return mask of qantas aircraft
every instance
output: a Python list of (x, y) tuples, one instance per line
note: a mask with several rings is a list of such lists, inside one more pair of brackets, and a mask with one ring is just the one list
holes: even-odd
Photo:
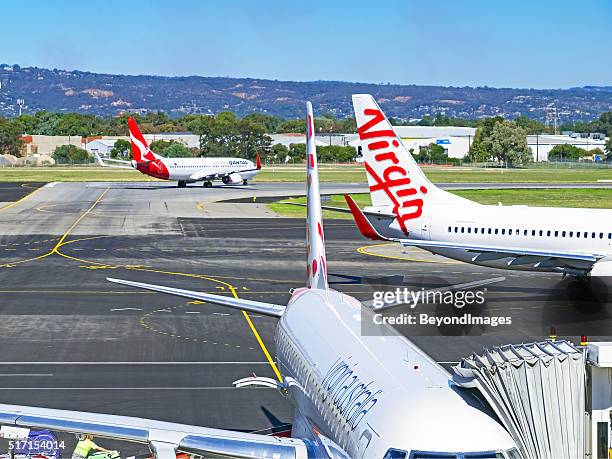
[(489, 205), (482, 205), (442, 190), (430, 182), (405, 147), (376, 102), (371, 95), (353, 95), (353, 103), (372, 202), (372, 206), (361, 211), (350, 196), (344, 196), (362, 234), (369, 238), (396, 241), (405, 246), (415, 246), (446, 257), (474, 264), (505, 269), (556, 272), (580, 278), (591, 276), (612, 276), (612, 210)]
[(101, 165), (106, 167), (129, 168), (135, 169), (146, 175), (165, 180), (177, 180), (179, 188), (186, 187), (188, 183), (202, 181), (205, 188), (212, 187), (212, 180), (220, 180), (224, 184), (240, 184), (247, 185), (249, 180), (259, 173), (261, 169), (261, 163), (259, 155), (256, 156), (256, 164), (249, 160), (241, 158), (223, 158), (219, 157), (207, 158), (165, 158), (152, 152), (142, 134), (135, 120), (129, 116), (128, 123), (131, 141), (133, 161), (127, 161), (108, 159), (104, 161), (95, 153), (96, 158)]
[(384, 326), (380, 336), (362, 336), (362, 321), (372, 321), (373, 311), (354, 298), (329, 288), (320, 200), (312, 107), (307, 103), (307, 286), (294, 290), (287, 306), (117, 279), (107, 279), (112, 282), (165, 293), (279, 318), (275, 334), (276, 360), (280, 376), (279, 381), (257, 377), (247, 378), (238, 384), (272, 385), (288, 395), (295, 406), (291, 439), (230, 431), (172, 424), (135, 418), (4, 405), (0, 405), (0, 420), (20, 425), (35, 423), (37, 427), (125, 439), (149, 444), (158, 457), (171, 458), (178, 451), (209, 457), (274, 458), (353, 458), (406, 459), (410, 458), (515, 459), (520, 457), (515, 442), (498, 421), (488, 414), (487, 407), (470, 393), (454, 384), (449, 374), (409, 340)]

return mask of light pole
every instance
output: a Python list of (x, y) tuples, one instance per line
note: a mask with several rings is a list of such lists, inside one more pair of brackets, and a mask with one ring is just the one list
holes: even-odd
[(18, 99), (17, 100), (17, 104), (19, 108), (19, 115), (20, 117), (22, 113), (22, 109), (25, 105), (25, 100), (22, 98)]

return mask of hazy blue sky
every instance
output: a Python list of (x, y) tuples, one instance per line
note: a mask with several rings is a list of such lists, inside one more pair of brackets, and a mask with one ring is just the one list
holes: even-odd
[(345, 1), (259, 1), (153, 0), (7, 1), (0, 3), (0, 62), (30, 66), (135, 74), (232, 76), (295, 80), (333, 80), (453, 85), (550, 88), (589, 85), (612, 85), (612, 0), (554, 1), (488, 0), (408, 1), (361, 0)]

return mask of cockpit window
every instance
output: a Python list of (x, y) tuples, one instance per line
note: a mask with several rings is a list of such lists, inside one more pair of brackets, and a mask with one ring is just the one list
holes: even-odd
[(409, 454), (405, 451), (396, 449), (389, 449), (386, 453), (383, 459), (406, 459), (408, 455)]
[(472, 452), (443, 452), (421, 451), (412, 451), (409, 457), (411, 459), (504, 459), (503, 453), (494, 451)]

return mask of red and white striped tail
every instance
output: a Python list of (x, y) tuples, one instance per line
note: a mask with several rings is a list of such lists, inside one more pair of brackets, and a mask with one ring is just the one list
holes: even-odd
[(328, 287), (327, 278), (327, 270), (324, 239), (320, 194), (319, 187), (318, 166), (315, 141), (314, 120), (311, 102), (307, 102), (306, 132), (307, 142), (306, 155), (307, 169), (307, 262), (308, 288), (327, 290)]
[(128, 119), (128, 126), (130, 135), (132, 150), (133, 159), (138, 162), (149, 161), (156, 159), (155, 155), (150, 149), (139, 128), (134, 118), (130, 116)]

